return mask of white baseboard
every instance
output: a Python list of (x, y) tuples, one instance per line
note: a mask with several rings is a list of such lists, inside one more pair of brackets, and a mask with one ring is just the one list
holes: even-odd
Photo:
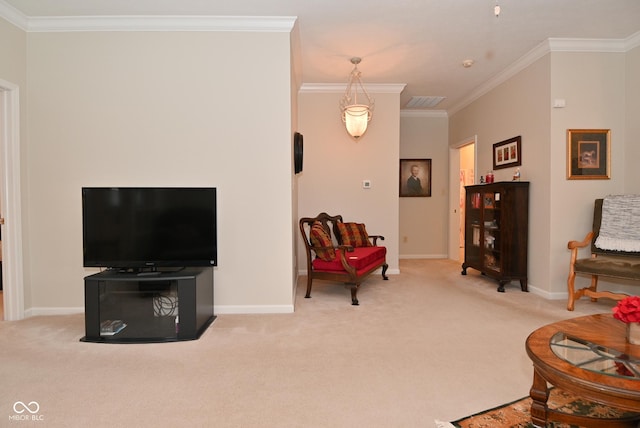
[(448, 255), (446, 254), (406, 254), (402, 255), (399, 255), (399, 259), (448, 259)]
[[(548, 300), (568, 300), (568, 291), (558, 292), (551, 292), (544, 290), (539, 289), (533, 286), (528, 285), (529, 291), (542, 297)], [(603, 287), (599, 283), (598, 291), (602, 291), (606, 290), (615, 293), (629, 294), (628, 291), (617, 290), (617, 291), (612, 289)]]
[(531, 293), (542, 297), (547, 300), (564, 300), (568, 299), (568, 292), (549, 292), (548, 290), (544, 290), (528, 284), (528, 289)]
[[(398, 268), (391, 268), (387, 270), (386, 274), (389, 275), (396, 275), (400, 274), (400, 269)], [(303, 269), (298, 271), (298, 276), (307, 276), (307, 269)], [(381, 273), (381, 268), (379, 268), (370, 275), (382, 274)]]
[(60, 307), (62, 308), (54, 307), (36, 307), (25, 310), (25, 318), (36, 316), (66, 315), (79, 314), (84, 313), (84, 307)]
[(294, 305), (222, 305), (218, 306), (214, 305), (214, 315), (229, 314), (273, 314), (294, 313)]

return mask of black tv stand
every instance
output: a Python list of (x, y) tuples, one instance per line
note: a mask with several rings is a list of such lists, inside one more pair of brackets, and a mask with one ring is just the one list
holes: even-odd
[(177, 271), (165, 271), (123, 272), (115, 270), (109, 270), (85, 277), (85, 337), (79, 340), (86, 342), (124, 343), (165, 342), (192, 340), (198, 339), (216, 318), (213, 312), (213, 268), (187, 268)]
[(155, 267), (143, 268), (109, 268), (108, 271), (112, 272), (116, 272), (119, 274), (135, 274), (139, 276), (143, 276), (148, 275), (150, 276), (155, 275), (160, 275), (166, 273), (176, 273), (184, 270), (186, 267), (163, 268), (159, 268)]
[(138, 276), (158, 276), (162, 274), (163, 273), (161, 271), (153, 270), (150, 271), (141, 271), (136, 274)]

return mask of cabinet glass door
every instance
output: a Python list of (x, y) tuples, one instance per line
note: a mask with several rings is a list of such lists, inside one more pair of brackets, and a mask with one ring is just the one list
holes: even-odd
[(500, 211), (500, 192), (491, 192), (483, 193), (483, 237), (484, 263), (485, 267), (496, 272), (501, 272), (501, 255), (500, 250), (501, 246)]
[(107, 339), (147, 338), (170, 339), (176, 339), (178, 331), (178, 296), (176, 284), (169, 281), (140, 282), (136, 281), (105, 281), (100, 283), (100, 301), (99, 305), (100, 321), (100, 336)]
[(479, 263), (481, 260), (482, 239), (481, 222), (482, 196), (479, 192), (467, 193), (465, 225), (465, 263)]

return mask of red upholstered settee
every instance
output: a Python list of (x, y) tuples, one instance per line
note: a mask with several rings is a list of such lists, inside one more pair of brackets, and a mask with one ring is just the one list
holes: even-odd
[(313, 279), (342, 282), (351, 289), (352, 305), (358, 305), (357, 293), (360, 285), (367, 276), (378, 268), (382, 268), (382, 278), (387, 281), (386, 272), (388, 268), (386, 261), (386, 247), (376, 245), (378, 240), (384, 240), (384, 236), (367, 234), (364, 224), (354, 223), (345, 223), (340, 215), (332, 216), (322, 213), (317, 216), (301, 218), (299, 222), (300, 230), (305, 244), (307, 264), (307, 288), (305, 297), (310, 298)]

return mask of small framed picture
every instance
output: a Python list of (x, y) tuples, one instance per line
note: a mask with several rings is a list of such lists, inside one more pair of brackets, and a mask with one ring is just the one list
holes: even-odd
[(400, 159), (399, 190), (399, 197), (431, 197), (431, 159)]
[(484, 208), (487, 209), (492, 209), (495, 207), (494, 194), (492, 193), (485, 193), (484, 196)]
[(511, 167), (520, 166), (522, 162), (521, 149), (521, 135), (498, 143), (493, 145), (493, 170)]
[(610, 159), (611, 155), (610, 138), (610, 129), (567, 129), (567, 179), (610, 179)]

